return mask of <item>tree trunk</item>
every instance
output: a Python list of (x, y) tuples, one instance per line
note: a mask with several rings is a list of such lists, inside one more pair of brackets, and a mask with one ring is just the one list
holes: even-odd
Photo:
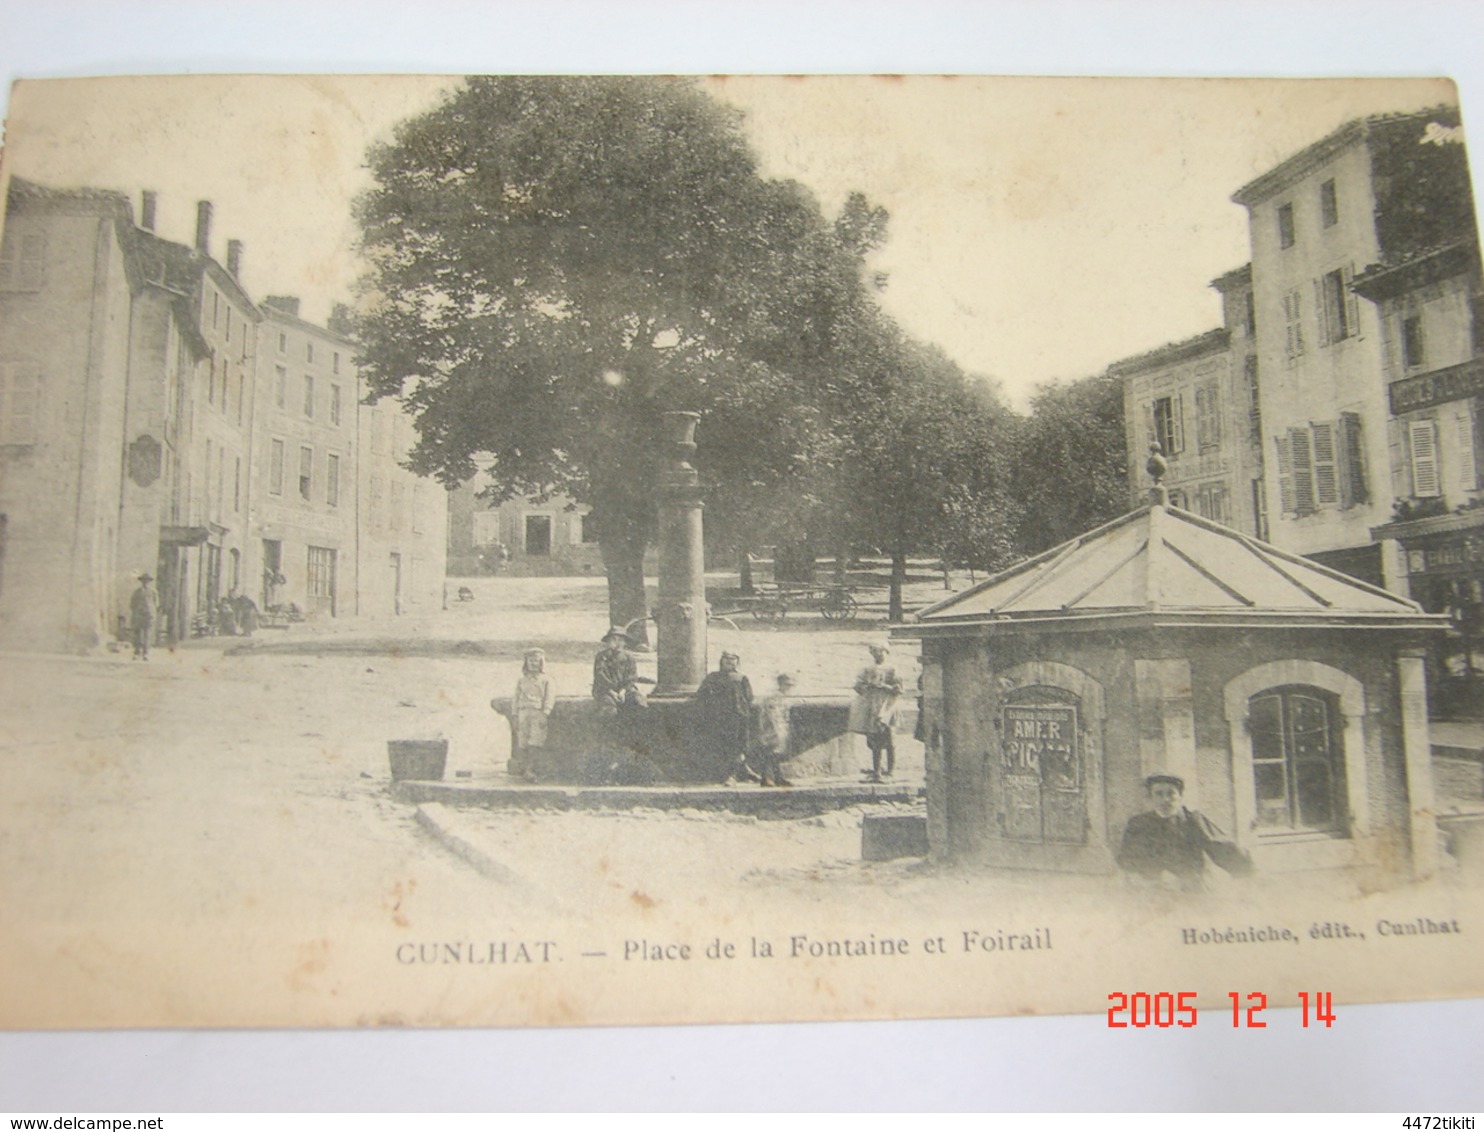
[(835, 556), (834, 579), (835, 584), (843, 586), (847, 580), (847, 571), (849, 566), (850, 550), (849, 543), (842, 540), (837, 547)]
[(649, 613), (644, 582), (644, 557), (647, 546), (646, 540), (638, 536), (620, 537), (609, 536), (600, 542), (600, 549), (608, 580), (609, 617), (611, 626), (623, 627), (638, 620), (630, 634), (632, 640), (637, 644), (649, 645), (648, 624), (642, 620)]
[(743, 595), (752, 595), (756, 592), (753, 574), (751, 556), (747, 546), (740, 546), (738, 552), (739, 590)]
[(901, 622), (903, 618), (903, 587), (906, 576), (907, 560), (905, 551), (893, 551), (891, 555), (891, 572), (889, 594), (889, 608), (888, 619), (892, 622)]

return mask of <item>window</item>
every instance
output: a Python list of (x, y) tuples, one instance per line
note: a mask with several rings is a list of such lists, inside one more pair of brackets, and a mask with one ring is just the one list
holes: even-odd
[(1332, 227), (1338, 223), (1338, 213), (1336, 187), (1335, 181), (1331, 179), (1320, 184), (1320, 200), (1321, 222), (1324, 228)]
[(1283, 308), (1286, 327), (1286, 353), (1290, 362), (1304, 354), (1304, 338), (1302, 328), (1302, 318), (1300, 292), (1296, 289), (1285, 294), (1283, 301)]
[(315, 359), (314, 356), (314, 344), (311, 342), (306, 343), (306, 359), (308, 363), (313, 363)]
[(278, 353), (285, 353), (287, 348), (287, 335), (283, 332), (279, 332), (278, 337)]
[(1266, 690), (1249, 700), (1249, 728), (1252, 740), (1255, 799), (1254, 826), (1262, 833), (1309, 832), (1343, 833), (1346, 797), (1337, 705), (1333, 696), (1315, 687), (1291, 686)]
[(333, 383), (330, 387), (330, 403), (329, 407), (330, 423), (334, 426), (339, 426), (341, 422), (341, 386)]
[(212, 291), (212, 325), (215, 329), (220, 323), (220, 293)]
[(312, 375), (305, 374), (304, 379), (304, 392), (303, 411), (306, 419), (314, 419), (314, 379)]
[(282, 440), (274, 439), (271, 444), (269, 492), (274, 495), (282, 495), (285, 469), (285, 445)]
[(1178, 394), (1172, 397), (1164, 397), (1155, 400), (1152, 405), (1153, 427), (1155, 441), (1159, 444), (1163, 453), (1167, 455), (1174, 455), (1184, 451), (1182, 397)]
[(1245, 322), (1246, 332), (1249, 337), (1255, 337), (1257, 327), (1255, 297), (1253, 292), (1249, 291), (1244, 294), (1243, 298), (1245, 309)]
[(275, 394), (276, 404), (279, 409), (286, 409), (287, 368), (283, 366), (275, 366), (276, 379)]
[(1425, 348), (1421, 314), (1402, 319), (1402, 353), (1404, 366), (1409, 369), (1422, 366), (1425, 362)]
[(39, 369), (29, 362), (19, 361), (2, 361), (0, 365), (0, 445), (30, 445), (36, 443), (38, 427), (38, 414), (41, 379)]
[(1422, 498), (1441, 496), (1441, 484), (1438, 460), (1436, 421), (1430, 420), (1415, 420), (1408, 423), (1408, 431), (1412, 478), (1412, 496)]
[(219, 518), (225, 503), (225, 449), (219, 447), (217, 453), (217, 489), (216, 498), (217, 502), (216, 513)]
[(205, 494), (204, 508), (206, 516), (210, 518), (214, 513), (212, 505), (211, 490), (213, 455), (213, 442), (207, 438), (205, 445), (205, 466), (202, 482)]
[(332, 360), (332, 372), (336, 374), (340, 374), (340, 364), (341, 356), (338, 351), (333, 353)]
[(1293, 207), (1291, 203), (1286, 203), (1278, 207), (1277, 216), (1280, 248), (1286, 249), (1294, 246), (1296, 239)]
[(39, 291), (43, 287), (46, 244), (44, 233), (8, 233), (0, 247), (0, 291), (20, 292)]
[(369, 523), (373, 530), (381, 530), (383, 525), (382, 508), (383, 491), (381, 479), (374, 475), (369, 478), (367, 487)]
[(1327, 423), (1313, 423), (1310, 428), (1311, 446), (1313, 460), (1314, 496), (1316, 504), (1320, 506), (1333, 505), (1339, 503), (1339, 488), (1334, 425)]
[(312, 485), (313, 449), (304, 445), (300, 451), (299, 478), (298, 477), (299, 493), (303, 499), (307, 501), (311, 499)]
[(331, 548), (308, 546), (307, 551), (307, 591), (309, 597), (333, 601), (335, 577), (335, 551)]
[(327, 458), (326, 491), (326, 503), (333, 507), (338, 506), (339, 484), (339, 471), (340, 459), (338, 455), (331, 454)]
[(216, 359), (212, 358), (210, 362), (210, 368), (208, 378), (208, 400), (209, 404), (215, 405), (216, 401), (216, 385), (217, 381), (216, 364)]
[(1254, 533), (1259, 540), (1266, 541), (1269, 537), (1266, 492), (1262, 478), (1256, 478), (1251, 481), (1251, 487), (1255, 528)]
[(1466, 492), (1476, 490), (1478, 483), (1478, 464), (1475, 451), (1476, 441), (1474, 419), (1465, 406), (1461, 415), (1456, 418), (1459, 459), (1459, 487)]
[(232, 310), (229, 305), (226, 312), (225, 337), (225, 341), (230, 343), (232, 336)]
[(1293, 427), (1275, 438), (1282, 511), (1287, 514), (1308, 515), (1323, 507), (1339, 506), (1345, 508), (1367, 501), (1359, 416), (1348, 412), (1337, 422), (1311, 422), (1307, 428)]
[(1231, 521), (1229, 492), (1225, 483), (1216, 482), (1201, 485), (1195, 490), (1193, 496), (1194, 510), (1203, 517), (1222, 524), (1229, 525)]
[(585, 544), (593, 544), (598, 542), (597, 529), (597, 524), (592, 513), (583, 513), (577, 516), (578, 534), (578, 542)]
[(239, 371), (237, 387), (237, 407), (236, 422), (239, 427), (243, 424), (245, 391), (245, 379), (243, 374)]
[(1195, 389), (1198, 451), (1204, 453), (1220, 450), (1222, 432), (1219, 401), (1219, 390), (1217, 381), (1208, 381)]
[(1317, 289), (1322, 321), (1321, 326), (1322, 345), (1329, 345), (1355, 335), (1357, 331), (1356, 312), (1353, 297), (1349, 291), (1350, 273), (1348, 269), (1342, 268), (1326, 273), (1318, 282)]
[(413, 534), (423, 533), (424, 525), (422, 520), (424, 501), (423, 497), (424, 486), (421, 480), (414, 480), (412, 486), (412, 503), (410, 515), (410, 524)]
[(390, 485), (390, 500), (389, 529), (394, 532), (401, 532), (403, 525), (403, 518), (405, 487), (403, 483), (394, 479)]
[(233, 510), (237, 513), (241, 513), (241, 456), (235, 458), (234, 479), (234, 503)]
[(223, 358), (221, 372), (221, 410), (224, 416), (228, 415), (229, 411), (228, 400), (228, 380), (229, 380), (227, 359)]

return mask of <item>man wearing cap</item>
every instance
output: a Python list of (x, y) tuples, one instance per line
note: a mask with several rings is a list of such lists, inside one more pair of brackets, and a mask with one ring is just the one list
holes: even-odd
[(159, 616), (159, 596), (152, 586), (153, 576), (146, 572), (139, 575), (139, 585), (132, 595), (130, 601), (130, 625), (133, 636), (133, 659), (148, 661), (149, 648)]
[(1185, 783), (1181, 777), (1167, 773), (1153, 773), (1144, 782), (1153, 810), (1136, 815), (1128, 821), (1117, 857), (1118, 866), (1134, 876), (1155, 883), (1171, 883), (1186, 891), (1202, 889), (1207, 858), (1233, 876), (1248, 876), (1253, 868), (1250, 856), (1229, 839), (1205, 815), (1182, 806)]
[(624, 647), (630, 640), (620, 627), (611, 627), (602, 639), (603, 648), (595, 655), (592, 696), (601, 713), (614, 714), (622, 707), (635, 705), (639, 694), (637, 688), (638, 680), (636, 663)]

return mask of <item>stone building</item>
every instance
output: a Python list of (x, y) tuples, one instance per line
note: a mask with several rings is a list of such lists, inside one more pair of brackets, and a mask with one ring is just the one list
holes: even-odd
[(1376, 307), (1358, 301), (1351, 284), (1371, 265), (1395, 260), (1406, 247), (1452, 242), (1473, 229), (1472, 201), (1453, 201), (1443, 212), (1423, 207), (1430, 181), (1458, 158), (1426, 140), (1458, 125), (1456, 108), (1442, 107), (1415, 113), (1369, 117), (1346, 124), (1238, 190), (1231, 198), (1248, 209), (1266, 480), (1272, 541), (1368, 581), (1404, 589), (1403, 566), (1396, 542), (1371, 536), (1390, 519), (1390, 416), (1384, 377), (1386, 342)]
[(599, 546), (589, 515), (591, 508), (557, 492), (544, 497), (524, 497), (493, 504), (479, 496), (490, 463), (476, 460), (480, 474), (449, 493), (448, 561), (450, 575), (473, 576), (496, 572), (519, 576), (602, 574), (604, 569)]
[(1455, 643), (1443, 659), (1442, 670), (1456, 676), (1467, 675), (1484, 649), (1484, 487), (1479, 476), (1484, 453), (1484, 287), (1477, 240), (1466, 238), (1392, 263), (1374, 265), (1355, 281), (1355, 292), (1376, 305), (1381, 323), (1389, 410), (1390, 495), (1394, 502), (1392, 519), (1371, 531), (1376, 540), (1396, 540), (1402, 547), (1407, 590), (1425, 609), (1452, 615)]
[[(363, 407), (348, 340), (298, 318), (283, 302), (259, 309), (239, 281), (244, 246), (229, 239), (224, 266), (211, 255), (212, 205), (200, 201), (191, 246), (156, 234), (157, 196), (144, 192), (137, 225), (129, 200), (114, 192), (50, 189), (13, 178), (0, 252), (0, 641), (8, 647), (86, 651), (118, 634), (139, 574), (154, 574), (161, 599), (161, 636), (169, 641), (213, 629), (221, 599), (241, 593), (262, 606), (293, 603), (312, 617), (441, 605), (446, 521), (444, 492), (402, 468), (410, 426), (395, 406)], [(388, 485), (380, 511), (370, 505), (366, 484)]]
[(1424, 647), (1442, 624), (1406, 599), (1176, 508), (1157, 495), (1151, 504), (925, 610), (893, 635), (921, 640), (927, 765), (929, 841), (934, 856), (976, 860), (1003, 867), (1110, 873), (1125, 824), (1148, 805), (1141, 783), (1150, 772), (1176, 773), (1186, 781), (1185, 800), (1230, 833), (1264, 872), (1348, 867), (1425, 875), (1433, 870), (1438, 852), (1425, 699)]
[(1108, 374), (1123, 381), (1131, 497), (1138, 500), (1148, 446), (1158, 443), (1169, 464), (1167, 484), (1172, 504), (1264, 539), (1268, 535), (1260, 431), (1255, 334), (1250, 265), (1217, 278), (1212, 284), (1222, 295), (1225, 326), (1110, 365)]
[[(126, 440), (125, 406), (130, 362), (131, 294), (142, 278), (128, 250), (134, 227), (129, 201), (115, 192), (53, 191), (13, 178), (0, 253), (0, 573), (0, 637), (9, 647), (78, 649), (97, 645), (112, 632), (122, 605), (120, 595), (129, 572), (154, 567), (154, 552), (139, 561), (120, 559), (118, 533)], [(156, 453), (141, 453), (150, 468), (159, 462)]]

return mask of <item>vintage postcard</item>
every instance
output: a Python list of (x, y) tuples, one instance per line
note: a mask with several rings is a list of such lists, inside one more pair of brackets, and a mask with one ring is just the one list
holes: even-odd
[(1255, 1025), (1280, 1005), (1323, 1028), (1351, 1003), (1484, 995), (1484, 287), (1462, 112), (1449, 81), (793, 77), (243, 76), (23, 81), (12, 91), (0, 187), (0, 977), (0, 1026), (11, 1028), (587, 1025), (1106, 1013), (1109, 1026)]

